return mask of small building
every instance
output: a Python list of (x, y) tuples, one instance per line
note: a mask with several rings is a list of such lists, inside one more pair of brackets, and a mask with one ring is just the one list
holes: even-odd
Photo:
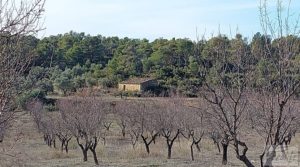
[(118, 87), (119, 91), (136, 91), (141, 92), (139, 91), (144, 91), (152, 87), (154, 87), (158, 85), (157, 80), (156, 80), (152, 78), (131, 78), (118, 84)]

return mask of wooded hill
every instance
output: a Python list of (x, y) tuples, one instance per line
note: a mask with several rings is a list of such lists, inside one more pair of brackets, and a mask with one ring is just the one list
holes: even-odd
[(253, 36), (251, 42), (238, 33), (234, 38), (229, 38), (224, 35), (219, 35), (206, 40), (194, 41), (187, 39), (157, 39), (152, 42), (146, 39), (136, 39), (112, 37), (92, 36), (74, 32), (72, 31), (63, 35), (59, 35), (47, 37), (40, 39), (33, 37), (26, 37), (26, 46), (34, 49), (36, 55), (31, 68), (26, 75), (24, 86), (30, 88), (47, 93), (53, 91), (54, 87), (65, 93), (75, 91), (79, 88), (96, 86), (111, 87), (115, 87), (119, 81), (125, 80), (131, 77), (145, 77), (149, 76), (157, 78), (163, 90), (170, 90), (186, 96), (197, 96), (197, 92), (209, 74), (205, 72), (207, 68), (213, 67), (220, 57), (220, 49), (222, 49), (222, 56), (226, 56), (226, 69), (233, 70), (238, 67), (234, 67), (236, 54), (242, 54), (241, 57), (243, 64), (249, 66), (244, 70), (249, 70), (253, 71), (252, 79), (250, 85), (254, 86), (266, 80), (266, 76), (277, 70), (272, 70), (278, 63), (281, 43), (288, 43), (290, 55), (288, 59), (294, 63), (300, 63), (300, 39), (296, 36), (289, 36), (278, 39), (271, 39), (271, 37), (257, 33)]

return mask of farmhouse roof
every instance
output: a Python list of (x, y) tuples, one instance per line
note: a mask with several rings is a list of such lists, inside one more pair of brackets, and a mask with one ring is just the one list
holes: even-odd
[(121, 82), (121, 84), (140, 84), (151, 80), (155, 80), (152, 78), (138, 78), (134, 77), (136, 78), (131, 78), (125, 81)]

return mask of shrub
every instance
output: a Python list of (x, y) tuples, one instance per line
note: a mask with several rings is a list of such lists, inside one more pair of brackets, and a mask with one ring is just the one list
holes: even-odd
[(18, 106), (22, 108), (23, 109), (27, 108), (26, 107), (26, 104), (30, 101), (34, 99), (38, 99), (42, 101), (46, 100), (45, 99), (45, 95), (44, 91), (42, 91), (39, 89), (34, 89), (30, 91), (26, 91), (17, 98), (17, 102)]
[(118, 85), (117, 84), (116, 80), (115, 80), (108, 78), (103, 78), (98, 80), (99, 84), (100, 85), (105, 88), (110, 88), (116, 86), (114, 85)]
[(49, 104), (49, 105), (44, 106), (44, 109), (49, 112), (57, 111), (58, 109), (56, 105)]

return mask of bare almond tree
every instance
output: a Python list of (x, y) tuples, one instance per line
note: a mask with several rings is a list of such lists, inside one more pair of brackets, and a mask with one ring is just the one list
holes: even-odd
[(14, 100), (18, 92), (20, 77), (23, 73), (28, 67), (33, 55), (34, 55), (32, 50), (28, 50), (28, 48), (23, 47), (26, 41), (25, 37), (29, 35), (36, 35), (37, 32), (41, 30), (40, 21), (42, 16), (44, 12), (44, 6), (45, 0), (35, 0), (31, 1), (23, 0), (5, 0), (0, 2), (0, 77), (0, 132), (1, 136), (4, 136), (4, 132), (6, 131), (10, 121), (14, 119), (14, 115), (12, 111), (15, 109), (15, 105)]
[[(272, 165), (272, 162), (276, 155), (275, 153), (276, 149), (280, 146), (282, 148), (284, 144), (286, 145), (290, 143), (292, 137), (298, 129), (299, 119), (299, 114), (297, 109), (299, 106), (298, 102), (291, 100), (286, 104), (284, 106), (284, 110), (281, 111), (280, 107), (278, 105), (277, 97), (270, 93), (264, 93), (264, 95), (260, 94), (260, 96), (256, 96), (255, 100), (253, 100), (254, 105), (253, 111), (251, 115), (251, 119), (254, 124), (253, 128), (257, 131), (257, 132), (264, 140), (264, 148), (260, 156), (260, 160), (261, 166), (265, 166)], [(279, 118), (284, 119), (280, 122), (277, 122), (281, 119)]]
[[(124, 134), (126, 133), (130, 135), (131, 143), (134, 149), (140, 137), (145, 145), (146, 152), (150, 155), (150, 145), (155, 142), (156, 138), (158, 137), (160, 132), (160, 128), (157, 122), (157, 116), (156, 118), (158, 108), (154, 101), (149, 101), (137, 100), (139, 101), (123, 100), (125, 101), (118, 102), (116, 106), (118, 118), (117, 122), (122, 129), (123, 138), (125, 136)], [(126, 127), (126, 132), (125, 130)]]
[(104, 120), (103, 118), (102, 126), (105, 128), (102, 128), (100, 134), (101, 132), (100, 137), (102, 138), (104, 146), (105, 144), (106, 146), (106, 138), (109, 134), (111, 125), (113, 124), (113, 120), (110, 116), (109, 118), (110, 115), (106, 114)]
[(87, 154), (89, 149), (92, 152), (94, 159), (96, 165), (100, 164), (99, 163), (97, 158), (96, 149), (99, 141), (98, 141), (101, 134), (101, 130), (104, 126), (102, 124), (106, 114), (109, 109), (109, 104), (99, 99), (93, 98), (88, 98), (86, 97), (82, 98), (64, 99), (58, 101), (58, 106), (60, 113), (61, 111), (62, 119), (65, 121), (68, 128), (71, 131), (83, 153), (83, 162), (88, 160)]
[(38, 131), (43, 134), (45, 143), (50, 147), (54, 146), (55, 147), (56, 147), (55, 142), (56, 137), (58, 138), (61, 143), (61, 150), (63, 153), (64, 149), (67, 154), (68, 152), (68, 145), (73, 136), (71, 132), (67, 127), (68, 127), (65, 121), (62, 119), (60, 114), (56, 113), (46, 113), (43, 109), (43, 103), (38, 100), (34, 100), (27, 103), (26, 107), (30, 112), (31, 116), (32, 116)]
[(223, 132), (222, 147), (223, 145), (223, 164), (227, 164), (227, 148), (230, 143), (233, 146), (236, 157), (247, 166), (250, 167), (254, 166), (247, 156), (248, 147), (246, 143), (240, 139), (242, 135), (241, 130), (243, 127), (248, 126), (246, 122), (247, 110), (248, 103), (247, 96), (247, 84), (249, 81), (251, 72), (248, 61), (249, 55), (246, 41), (238, 33), (235, 38), (231, 40), (224, 36), (220, 35), (211, 39), (204, 50), (207, 54), (207, 57), (203, 57), (203, 79), (204, 81), (201, 93), (202, 98), (206, 100), (210, 108), (209, 115), (210, 119), (214, 126), (218, 128), (220, 132)]
[(71, 131), (68, 128), (67, 122), (64, 121), (61, 117), (61, 115), (56, 115), (51, 117), (54, 119), (52, 119), (54, 127), (54, 132), (57, 137), (61, 143), (61, 150), (63, 153), (64, 149), (67, 154), (68, 152), (68, 147), (69, 143), (73, 136)]
[(216, 146), (217, 148), (219, 153), (221, 153), (220, 146), (220, 142), (221, 144), (222, 137), (219, 131), (217, 130), (212, 130), (210, 131), (209, 132), (209, 136), (213, 141), (213, 142)]
[(160, 128), (160, 130), (161, 136), (165, 138), (167, 146), (168, 153), (167, 158), (170, 159), (172, 155), (172, 149), (175, 141), (179, 136), (181, 133), (183, 129), (182, 123), (183, 119), (180, 114), (184, 111), (184, 103), (183, 105), (181, 99), (173, 98), (172, 99), (162, 100), (160, 102), (156, 102), (160, 105), (157, 111), (157, 122)]
[(144, 106), (140, 104), (142, 103), (131, 101), (122, 101), (124, 102), (119, 102), (119, 105), (121, 105), (123, 109), (121, 110), (123, 118), (122, 119), (127, 126), (127, 133), (129, 134), (132, 146), (134, 150), (136, 145), (137, 144), (142, 131), (141, 122), (141, 111), (142, 113), (143, 109)]
[(159, 137), (160, 133), (160, 129), (157, 117), (157, 111), (159, 108), (155, 103), (154, 101), (150, 101), (148, 102), (143, 104), (144, 106), (142, 111), (140, 111), (141, 119), (141, 137), (145, 146), (146, 151), (149, 155), (150, 153), (150, 146), (153, 142), (155, 144), (157, 138)]
[(38, 128), (39, 133), (42, 129), (41, 125), (43, 116), (43, 103), (41, 101), (37, 100), (31, 100), (33, 101), (29, 101), (26, 105), (26, 110), (28, 110), (33, 118), (33, 119), (35, 123), (37, 130)]
[(126, 133), (128, 121), (127, 112), (128, 112), (127, 109), (129, 108), (125, 107), (123, 107), (127, 105), (126, 102), (123, 101), (121, 102), (111, 104), (113, 105), (113, 109), (115, 110), (115, 114), (117, 117), (116, 121), (117, 125), (121, 128), (122, 137), (124, 138), (126, 137)]
[(41, 131), (43, 134), (44, 138), (44, 142), (50, 147), (56, 148), (56, 130), (53, 117), (48, 114), (44, 114), (41, 120)]
[(200, 153), (200, 143), (203, 137), (207, 130), (207, 123), (204, 121), (206, 121), (205, 114), (204, 112), (198, 112), (200, 111), (194, 108), (190, 108), (186, 107), (184, 111), (182, 111), (183, 119), (183, 123), (184, 131), (181, 132), (182, 135), (186, 138), (191, 141), (190, 149), (191, 153), (191, 159), (194, 160), (194, 147), (195, 145), (197, 149)]
[(43, 109), (43, 104), (41, 101), (32, 99), (34, 100), (31, 101), (26, 104), (26, 109), (29, 110), (38, 131), (39, 132), (43, 134), (44, 142), (50, 147), (56, 147), (56, 140), (57, 130), (56, 126), (58, 125), (55, 117), (49, 113), (46, 113)]
[[(269, 11), (270, 9), (266, 0), (261, 0), (260, 9), (260, 13), (261, 23), (265, 38), (271, 38), (271, 44), (265, 43), (264, 50), (261, 60), (265, 66), (256, 70), (256, 75), (261, 75), (263, 79), (257, 82), (257, 90), (254, 94), (254, 101), (255, 112), (253, 120), (255, 124), (254, 128), (258, 131), (265, 141), (265, 148), (260, 156), (261, 162), (261, 166), (272, 166), (272, 162), (275, 157), (275, 149), (283, 144), (288, 142), (297, 129), (297, 125), (299, 122), (299, 117), (296, 105), (296, 95), (299, 90), (300, 85), (299, 72), (299, 62), (295, 59), (298, 53), (298, 48), (300, 43), (299, 36), (300, 31), (297, 19), (294, 19), (295, 13), (290, 13), (291, 0), (287, 1), (277, 0), (277, 3), (275, 15), (271, 15)], [(265, 164), (262, 160), (265, 159)]]

